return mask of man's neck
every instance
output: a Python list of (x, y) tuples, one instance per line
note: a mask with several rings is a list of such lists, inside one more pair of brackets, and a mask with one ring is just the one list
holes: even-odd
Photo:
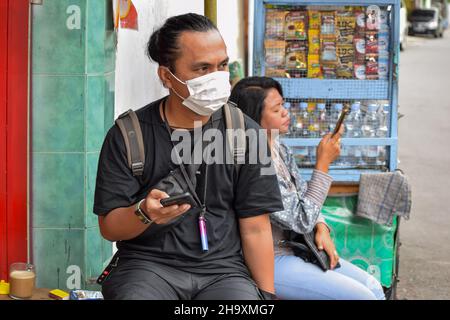
[(161, 108), (161, 117), (165, 120), (163, 121), (168, 121), (169, 125), (174, 128), (193, 129), (196, 122), (200, 122), (202, 126), (206, 124), (209, 120), (211, 116), (201, 116), (195, 113), (183, 105), (182, 106), (181, 100), (177, 97), (171, 94), (166, 102), (166, 107), (165, 114), (167, 119), (164, 118), (164, 114), (162, 111), (162, 105)]

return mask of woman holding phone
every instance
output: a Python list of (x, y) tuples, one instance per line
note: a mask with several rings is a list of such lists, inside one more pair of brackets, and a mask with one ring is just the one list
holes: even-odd
[[(242, 80), (235, 86), (230, 97), (230, 101), (236, 104), (245, 113), (267, 130), (268, 139), (271, 147), (272, 155), (284, 206), (284, 211), (271, 213), (272, 229), (275, 247), (275, 287), (277, 296), (282, 299), (303, 300), (307, 299), (320, 300), (365, 300), (386, 299), (383, 290), (379, 282), (372, 276), (350, 263), (340, 258), (330, 235), (330, 231), (320, 213), (323, 204), (328, 194), (332, 179), (328, 174), (329, 166), (340, 156), (340, 142), (342, 130), (334, 135), (328, 134), (322, 140), (317, 149), (317, 161), (310, 183), (303, 180), (300, 174), (291, 149), (285, 145), (276, 137), (271, 136), (271, 130), (278, 130), (280, 134), (288, 133), (290, 121), (288, 110), (284, 108), (284, 103), (281, 85), (272, 78), (262, 77), (251, 77)], [(283, 230), (292, 230), (303, 235), (315, 230), (315, 241), (318, 249), (326, 252), (330, 259), (331, 270), (324, 272), (316, 265), (309, 263), (294, 255), (291, 249), (278, 246), (279, 241), (284, 239)]]

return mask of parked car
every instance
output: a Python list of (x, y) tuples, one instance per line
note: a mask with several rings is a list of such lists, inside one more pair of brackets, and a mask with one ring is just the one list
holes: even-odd
[(413, 10), (409, 18), (410, 25), (409, 30), (409, 35), (422, 34), (432, 34), (436, 38), (443, 36), (444, 28), (444, 22), (437, 8), (432, 8), (428, 9), (417, 9)]
[(400, 50), (402, 51), (406, 48), (407, 44), (408, 27), (407, 10), (405, 0), (401, 0), (400, 15)]
[(443, 27), (445, 31), (448, 27), (449, 21), (448, 23), (449, 11), (449, 6), (447, 0), (439, 0), (441, 1), (436, 0), (434, 1), (433, 1), (431, 5), (439, 10), (439, 12), (443, 20)]

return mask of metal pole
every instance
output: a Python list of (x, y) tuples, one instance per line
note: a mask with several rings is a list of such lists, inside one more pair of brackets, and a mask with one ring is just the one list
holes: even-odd
[(217, 0), (204, 0), (204, 6), (205, 16), (208, 17), (217, 27)]

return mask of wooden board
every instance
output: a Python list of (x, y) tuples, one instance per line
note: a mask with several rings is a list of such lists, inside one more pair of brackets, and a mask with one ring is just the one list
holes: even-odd
[[(30, 300), (53, 300), (48, 296), (50, 291), (52, 290), (48, 289), (45, 289), (39, 288), (41, 289), (35, 289), (33, 296)], [(11, 298), (7, 295), (0, 295), (0, 301), (14, 300)]]
[(332, 196), (345, 195), (349, 195), (358, 194), (359, 192), (359, 184), (333, 184), (330, 190), (329, 195)]

